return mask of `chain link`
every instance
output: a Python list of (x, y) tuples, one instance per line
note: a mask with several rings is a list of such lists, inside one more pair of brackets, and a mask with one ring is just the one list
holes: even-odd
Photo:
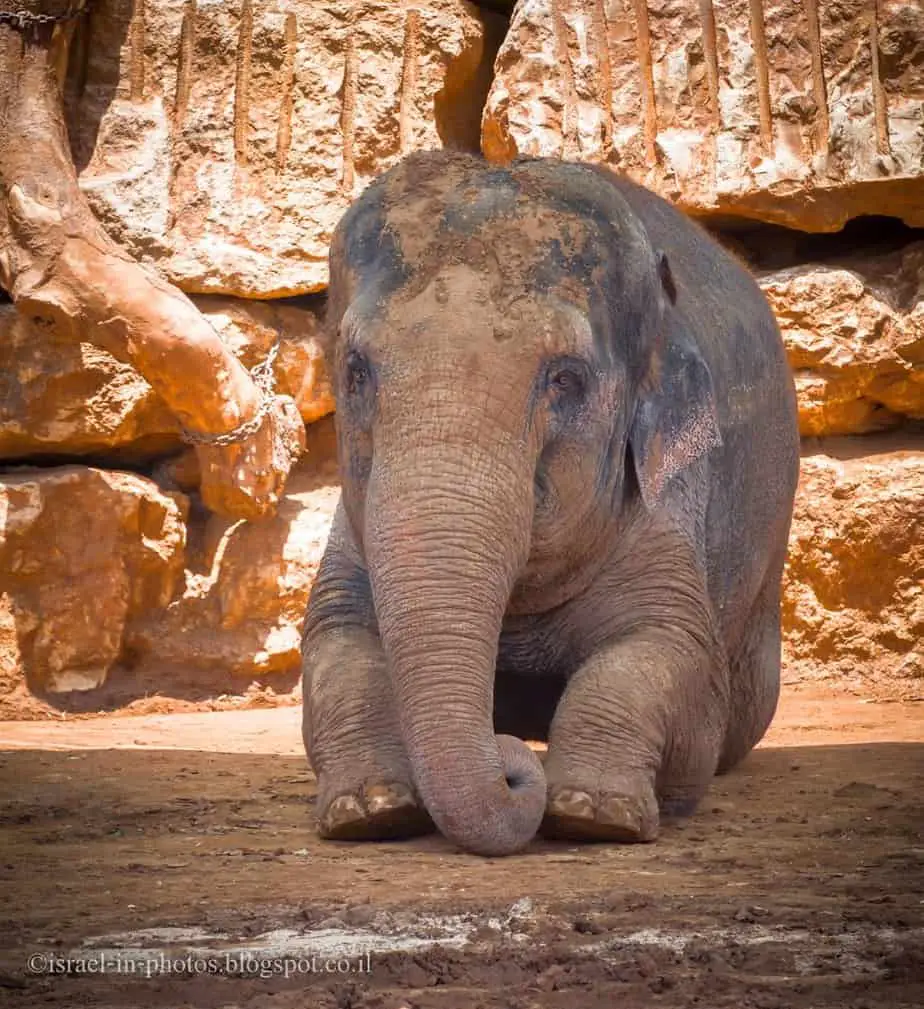
[(253, 436), (260, 428), (266, 415), (272, 407), (274, 398), (274, 377), (273, 366), (280, 348), (280, 341), (277, 339), (264, 360), (251, 369), (250, 374), (260, 393), (261, 398), (256, 414), (251, 418), (230, 431), (217, 434), (194, 432), (184, 428), (181, 437), (187, 443), (220, 446), (225, 446), (242, 442)]
[(57, 14), (34, 13), (23, 9), (12, 11), (0, 10), (0, 24), (8, 24), (21, 31), (29, 27), (60, 23), (67, 21), (82, 15), (87, 10), (90, 0), (86, 4), (72, 9), (70, 4), (63, 13)]

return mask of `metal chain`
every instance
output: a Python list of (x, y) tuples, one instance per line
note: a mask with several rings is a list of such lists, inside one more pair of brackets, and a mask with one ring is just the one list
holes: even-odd
[(87, 10), (90, 0), (85, 4), (72, 9), (70, 5), (63, 13), (57, 14), (34, 13), (21, 9), (13, 11), (0, 10), (0, 24), (8, 24), (21, 31), (29, 27), (46, 24), (62, 23), (82, 15)]
[(266, 415), (272, 407), (274, 399), (274, 380), (273, 365), (280, 349), (280, 342), (278, 338), (264, 360), (251, 369), (250, 374), (261, 395), (261, 400), (255, 415), (230, 431), (216, 434), (196, 432), (184, 429), (181, 434), (182, 440), (189, 444), (204, 444), (218, 446), (224, 446), (239, 443), (253, 436), (260, 428)]

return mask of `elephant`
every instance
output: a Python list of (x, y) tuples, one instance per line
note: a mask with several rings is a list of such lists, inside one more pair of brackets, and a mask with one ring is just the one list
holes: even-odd
[[(778, 704), (781, 657), (781, 586), (800, 458), (794, 383), (774, 315), (749, 271), (702, 228), (660, 196), (604, 167), (539, 157), (496, 166), (473, 154), (432, 150), (411, 154), (371, 182), (340, 219), (331, 242), (327, 318), (331, 333), (341, 496), (305, 614), (303, 637), (303, 734), (308, 759), (317, 777), (318, 833), (327, 840), (407, 838), (436, 829), (461, 850), (491, 857), (515, 853), (539, 836), (577, 841), (651, 842), (665, 819), (692, 815), (714, 776), (735, 766), (763, 737)], [(543, 761), (528, 741), (548, 743)]]

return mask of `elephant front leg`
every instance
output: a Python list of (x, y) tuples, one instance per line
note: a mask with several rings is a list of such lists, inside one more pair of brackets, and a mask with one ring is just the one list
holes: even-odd
[(692, 812), (715, 773), (727, 719), (727, 674), (724, 662), (692, 642), (672, 640), (670, 635), (641, 634), (610, 644), (592, 656), (571, 678), (552, 722), (546, 770), (549, 796), (542, 831), (546, 836), (578, 840), (651, 841), (658, 836), (660, 815), (686, 815)]
[(303, 645), (303, 735), (307, 756), (318, 780), (317, 813), (319, 834), (328, 839), (369, 840), (415, 836), (435, 829), (418, 796), (398, 725), (383, 649), (376, 628), (365, 573), (355, 564), (341, 514), (337, 516), (309, 604)]
[(354, 627), (339, 633), (325, 634), (306, 651), (306, 693), (303, 716), (303, 733), (309, 760), (318, 780), (317, 817), (321, 837), (345, 840), (379, 839), (414, 836), (435, 829), (418, 798), (394, 713), (381, 646), (372, 631)]

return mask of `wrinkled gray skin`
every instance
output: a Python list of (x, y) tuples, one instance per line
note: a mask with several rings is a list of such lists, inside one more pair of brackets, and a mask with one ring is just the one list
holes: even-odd
[[(780, 336), (766, 301), (747, 272), (688, 219), (648, 191), (593, 167), (546, 160), (522, 161), (502, 170), (471, 156), (428, 153), (411, 156), (364, 191), (337, 228), (331, 251), (330, 324), (337, 328), (337, 425), (344, 492), (307, 612), (304, 641), (304, 733), (307, 753), (319, 779), (318, 814), (322, 836), (351, 839), (406, 836), (435, 827), (466, 850), (490, 855), (517, 852), (535, 835), (642, 842), (657, 836), (659, 816), (690, 813), (714, 776), (738, 762), (766, 732), (778, 699), (780, 656), (780, 585), (798, 470), (797, 403)], [(545, 768), (521, 738), (549, 740)]]

